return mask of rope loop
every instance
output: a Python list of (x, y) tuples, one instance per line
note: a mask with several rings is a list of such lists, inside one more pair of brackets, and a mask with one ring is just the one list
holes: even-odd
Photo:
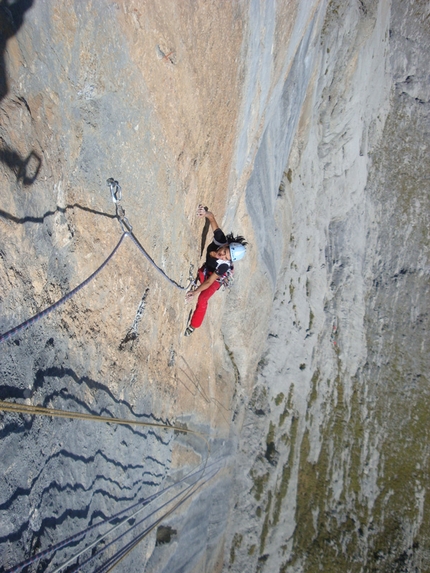
[(116, 215), (121, 227), (123, 233), (117, 245), (111, 253), (95, 272), (79, 285), (52, 305), (19, 325), (0, 335), (0, 344), (15, 335), (22, 330), (33, 324), (51, 312), (56, 309), (89, 283), (110, 261), (116, 253), (125, 237), (130, 237), (139, 250), (158, 272), (174, 286), (180, 290), (186, 291), (193, 285), (194, 281), (192, 274), (193, 270), (193, 265), (191, 264), (189, 272), (189, 280), (186, 286), (181, 285), (169, 277), (155, 262), (149, 255), (133, 233), (132, 226), (126, 217), (124, 208), (119, 203), (122, 198), (122, 191), (119, 182), (110, 177), (107, 182), (111, 192), (112, 199), (116, 207)]

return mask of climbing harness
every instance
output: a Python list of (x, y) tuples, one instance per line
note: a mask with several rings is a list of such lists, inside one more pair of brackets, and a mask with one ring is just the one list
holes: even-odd
[[(234, 280), (234, 268), (230, 268), (223, 275), (216, 279), (216, 282), (220, 283), (224, 291), (231, 288), (233, 284)], [(213, 273), (207, 270), (206, 264), (202, 266), (200, 270), (201, 270), (203, 278), (203, 282)], [(197, 281), (201, 280), (198, 275), (193, 281), (190, 286), (190, 290), (194, 290), (197, 286)]]
[(231, 268), (221, 277), (218, 280), (222, 286), (223, 290), (229, 290), (233, 286), (234, 278), (234, 272), (233, 268)]

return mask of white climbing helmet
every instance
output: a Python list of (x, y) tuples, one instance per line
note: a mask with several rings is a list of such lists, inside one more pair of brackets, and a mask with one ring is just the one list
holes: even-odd
[(230, 251), (231, 261), (234, 262), (240, 260), (245, 256), (246, 250), (245, 246), (239, 243), (234, 242), (229, 245)]

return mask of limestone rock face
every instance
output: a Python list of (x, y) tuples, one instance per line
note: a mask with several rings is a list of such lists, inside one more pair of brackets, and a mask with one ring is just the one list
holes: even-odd
[[(425, 6), (407, 2), (351, 3), (329, 3), (320, 37), (320, 54), (309, 87), (277, 197), (271, 198), (276, 223), (260, 236), (270, 246), (262, 255), (276, 287), (266, 349), (260, 362), (258, 380), (245, 417), (236, 474), (238, 505), (232, 521), (229, 571), (428, 571), (429, 514), (424, 495), (428, 485), (428, 433), (425, 415), (429, 405), (428, 382), (429, 352), (428, 333), (429, 264), (428, 259), (429, 203), (428, 179), (429, 119), (427, 62), (428, 26)], [(260, 169), (251, 176), (246, 196), (256, 218), (270, 201), (256, 196), (255, 189), (267, 187), (271, 177)], [(270, 138), (259, 150), (263, 165), (277, 142)], [(280, 225), (291, 244), (276, 256)], [(270, 134), (277, 129), (276, 121), (265, 130)]]
[[(127, 235), (98, 275), (56, 310), (0, 344), (1, 401), (146, 422), (153, 426), (120, 425), (1, 412), (0, 541), (3, 567), (9, 567), (149, 497), (169, 489), (128, 522), (130, 533), (98, 553), (112, 538), (98, 544), (87, 570), (96, 570), (134, 539), (142, 541), (116, 566), (122, 571), (196, 572), (427, 571), (430, 528), (426, 491), (429, 486), (428, 386), (429, 214), (429, 23), (427, 3), (408, 0), (241, 2), (108, 0), (73, 1), (17, 0), (0, 5), (0, 276), (1, 332), (5, 332), (61, 299), (106, 261), (123, 235), (106, 181), (111, 176), (122, 185), (121, 205), (137, 239), (156, 264), (177, 284), (168, 281)], [(184, 288), (202, 262), (203, 222), (195, 216), (197, 204), (208, 205), (225, 231), (243, 234), (249, 242), (247, 257), (236, 265), (234, 288), (213, 297), (203, 326), (189, 338), (182, 337), (191, 308), (185, 304)], [(40, 561), (35, 570), (53, 570), (97, 538), (91, 533)]]

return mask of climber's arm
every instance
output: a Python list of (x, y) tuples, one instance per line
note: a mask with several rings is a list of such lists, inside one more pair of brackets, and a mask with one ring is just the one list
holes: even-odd
[(189, 291), (186, 295), (186, 300), (191, 300), (195, 295), (199, 295), (200, 293), (208, 288), (219, 278), (217, 274), (214, 271), (196, 290), (192, 291)]
[(201, 205), (199, 205), (197, 213), (199, 217), (205, 217), (209, 220), (211, 227), (212, 231), (214, 231), (219, 228), (219, 226), (212, 212), (211, 212), (207, 210)]

